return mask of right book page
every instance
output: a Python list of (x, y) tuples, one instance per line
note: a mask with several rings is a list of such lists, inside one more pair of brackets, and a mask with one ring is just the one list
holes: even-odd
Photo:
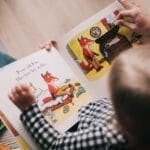
[[(74, 69), (75, 73), (79, 75), (86, 82), (90, 92), (92, 92), (92, 95), (95, 96), (95, 92), (96, 90), (96, 98), (100, 98), (102, 96), (108, 96), (108, 88), (106, 84), (108, 74), (111, 67), (112, 61), (122, 52), (132, 47), (137, 46), (140, 42), (141, 35), (138, 34), (132, 31), (127, 27), (115, 25), (115, 19), (118, 14), (123, 8), (118, 2), (114, 2), (106, 8), (99, 12), (97, 14), (78, 26), (66, 35), (63, 40), (63, 44), (60, 44), (66, 52), (62, 52), (65, 56), (63, 57), (68, 57), (72, 63), (68, 63), (78, 69)], [(95, 85), (98, 88), (95, 90)], [(130, 19), (129, 17), (124, 19)], [(65, 53), (69, 53), (66, 56)], [(104, 94), (101, 93), (106, 93)]]

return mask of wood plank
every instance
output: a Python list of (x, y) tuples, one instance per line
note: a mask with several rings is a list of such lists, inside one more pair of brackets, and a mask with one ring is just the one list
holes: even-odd
[[(36, 50), (39, 44), (49, 39), (56, 39), (56, 40), (80, 23), (108, 5), (115, 0), (107, 0), (103, 1), (99, 0), (60, 0), (5, 0), (1, 0), (0, 3), (0, 39), (4, 44), (9, 51), (10, 54), (17, 58), (24, 56)], [(148, 8), (150, 1), (144, 0), (137, 0), (148, 12)]]

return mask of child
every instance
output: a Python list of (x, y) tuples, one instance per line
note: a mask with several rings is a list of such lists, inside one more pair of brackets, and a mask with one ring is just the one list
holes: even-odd
[[(149, 88), (150, 90), (150, 76), (149, 67), (150, 63), (149, 59), (150, 55), (150, 46), (139, 49), (134, 49), (127, 51), (118, 57), (114, 63), (112, 69), (110, 76), (110, 91), (111, 91), (113, 106), (110, 101), (106, 99), (102, 99), (98, 101), (90, 103), (89, 105), (84, 107), (79, 110), (79, 124), (76, 132), (68, 132), (61, 134), (57, 131), (50, 125), (49, 125), (40, 112), (38, 107), (35, 102), (35, 98), (30, 88), (25, 85), (19, 85), (14, 88), (10, 93), (9, 97), (14, 104), (23, 112), (21, 115), (21, 119), (23, 123), (37, 142), (41, 146), (42, 150), (46, 149), (73, 150), (79, 149), (84, 150), (109, 149), (120, 150), (132, 148), (137, 150), (150, 149), (149, 143), (150, 142), (148, 137), (150, 133), (149, 125), (150, 126), (149, 120), (150, 116), (150, 105), (148, 100), (150, 99)], [(126, 1), (119, 1), (130, 11), (135, 7), (133, 4)], [(139, 27), (139, 31), (148, 35), (144, 28), (150, 29), (150, 24), (148, 24), (142, 28), (137, 25), (135, 26)], [(118, 17), (118, 24), (123, 22), (121, 18), (125, 15), (120, 13)], [(135, 20), (132, 24), (138, 24)], [(141, 19), (145, 20), (144, 15)], [(51, 48), (47, 46), (49, 50)]]
[(150, 46), (148, 45), (149, 46), (141, 47), (138, 49), (133, 49), (126, 52), (119, 56), (114, 63), (112, 69), (110, 76), (110, 89), (112, 97), (112, 100), (118, 122), (123, 131), (125, 132), (128, 140), (132, 149), (141, 150), (146, 150), (150, 149), (150, 141), (149, 137), (150, 133), (150, 119), (149, 121), (150, 115), (150, 91), (149, 93), (150, 87), (150, 72), (149, 68), (150, 64)]

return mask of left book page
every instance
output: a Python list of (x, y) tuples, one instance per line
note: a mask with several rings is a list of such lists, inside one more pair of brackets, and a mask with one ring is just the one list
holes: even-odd
[(19, 119), (20, 113), (21, 113), (19, 109), (15, 107), (12, 103), (8, 98), (8, 94), (15, 85), (19, 83), (25, 83), (31, 87), (36, 98), (37, 103), (41, 111), (49, 123), (56, 129), (61, 132), (65, 132), (66, 131), (77, 122), (77, 113), (80, 107), (90, 102), (90, 98), (82, 84), (78, 81), (77, 77), (73, 74), (71, 70), (60, 55), (55, 48), (52, 48), (51, 52), (47, 52), (46, 50), (41, 50), (28, 56), (17, 61), (1, 69), (0, 74), (0, 85), (1, 83), (0, 92), (1, 97), (0, 102), (0, 108), (23, 138), (31, 145), (31, 140), (27, 138), (27, 134), (24, 129)]
[(6, 116), (0, 111), (0, 150), (6, 149), (15, 150), (29, 150), (29, 148), (25, 142), (19, 134), (14, 128), (8, 120)]

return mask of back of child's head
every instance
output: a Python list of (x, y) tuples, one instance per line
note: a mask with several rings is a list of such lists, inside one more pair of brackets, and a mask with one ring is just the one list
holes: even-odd
[(114, 61), (110, 75), (110, 89), (113, 103), (117, 118), (119, 123), (123, 130), (127, 133), (128, 137), (132, 139), (133, 141), (131, 142), (137, 143), (142, 145), (146, 145), (150, 143), (150, 88), (150, 46), (144, 46), (146, 47), (141, 47), (129, 50), (123, 53)]

